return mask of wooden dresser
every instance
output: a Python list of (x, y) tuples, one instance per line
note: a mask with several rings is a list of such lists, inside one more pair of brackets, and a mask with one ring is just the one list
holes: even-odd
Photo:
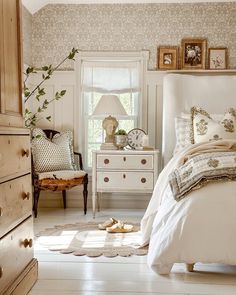
[(33, 258), (33, 229), (32, 206), (31, 165), (30, 140), (29, 130), (23, 128), (24, 124), (22, 113), (22, 93), (21, 38), (21, 0), (0, 0), (0, 36), (1, 40), (0, 45), (0, 76), (1, 80), (0, 87), (0, 294), (24, 295), (27, 294), (37, 279), (37, 260)]

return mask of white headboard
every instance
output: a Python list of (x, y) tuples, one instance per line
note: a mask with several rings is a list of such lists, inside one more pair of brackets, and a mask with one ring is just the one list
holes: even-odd
[(163, 123), (162, 156), (163, 163), (165, 166), (172, 156), (175, 145), (175, 136), (174, 119), (176, 116), (180, 116), (181, 112), (190, 112), (190, 107), (197, 105), (205, 108), (207, 112), (218, 114), (223, 113), (227, 107), (236, 107), (236, 73), (233, 74), (223, 73), (218, 74), (206, 72), (207, 73), (181, 74), (176, 74), (170, 73), (165, 76), (163, 86)]

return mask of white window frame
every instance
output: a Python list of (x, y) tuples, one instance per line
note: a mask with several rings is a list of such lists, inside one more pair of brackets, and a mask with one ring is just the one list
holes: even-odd
[(82, 63), (86, 61), (94, 62), (99, 61), (136, 61), (140, 62), (140, 89), (139, 108), (139, 112), (138, 127), (146, 131), (148, 126), (147, 121), (147, 100), (146, 81), (146, 77), (149, 55), (149, 51), (145, 50), (140, 51), (130, 51), (126, 52), (122, 51), (82, 51), (79, 53), (75, 63), (76, 85), (76, 102), (75, 107), (79, 115), (77, 125), (77, 129), (75, 132), (77, 135), (75, 139), (77, 142), (80, 151), (84, 154), (85, 152), (85, 140), (84, 136), (79, 136), (84, 134), (83, 130), (85, 128), (83, 120), (84, 115), (83, 113), (83, 106), (81, 77), (81, 73)]

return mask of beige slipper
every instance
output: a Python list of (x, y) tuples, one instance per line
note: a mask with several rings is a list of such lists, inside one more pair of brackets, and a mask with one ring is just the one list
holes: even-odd
[(106, 228), (106, 231), (110, 233), (127, 233), (132, 231), (133, 229), (133, 225), (127, 224), (122, 223), (124, 222), (119, 221), (118, 222), (110, 227)]
[(101, 230), (105, 230), (110, 227), (116, 224), (117, 223), (119, 222), (115, 219), (113, 218), (111, 218), (109, 219), (102, 224), (98, 224), (98, 228)]

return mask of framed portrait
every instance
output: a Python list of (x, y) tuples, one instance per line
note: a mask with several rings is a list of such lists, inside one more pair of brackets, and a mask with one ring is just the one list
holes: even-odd
[(208, 57), (209, 69), (220, 70), (227, 69), (227, 48), (223, 47), (221, 48), (209, 48)]
[(157, 68), (167, 70), (173, 70), (178, 69), (178, 64), (179, 50), (177, 46), (160, 46), (158, 49), (158, 58), (157, 56), (158, 63)]
[(206, 62), (207, 44), (207, 40), (205, 39), (200, 38), (196, 38), (194, 39), (182, 39), (182, 68), (185, 69), (205, 69), (206, 67)]

